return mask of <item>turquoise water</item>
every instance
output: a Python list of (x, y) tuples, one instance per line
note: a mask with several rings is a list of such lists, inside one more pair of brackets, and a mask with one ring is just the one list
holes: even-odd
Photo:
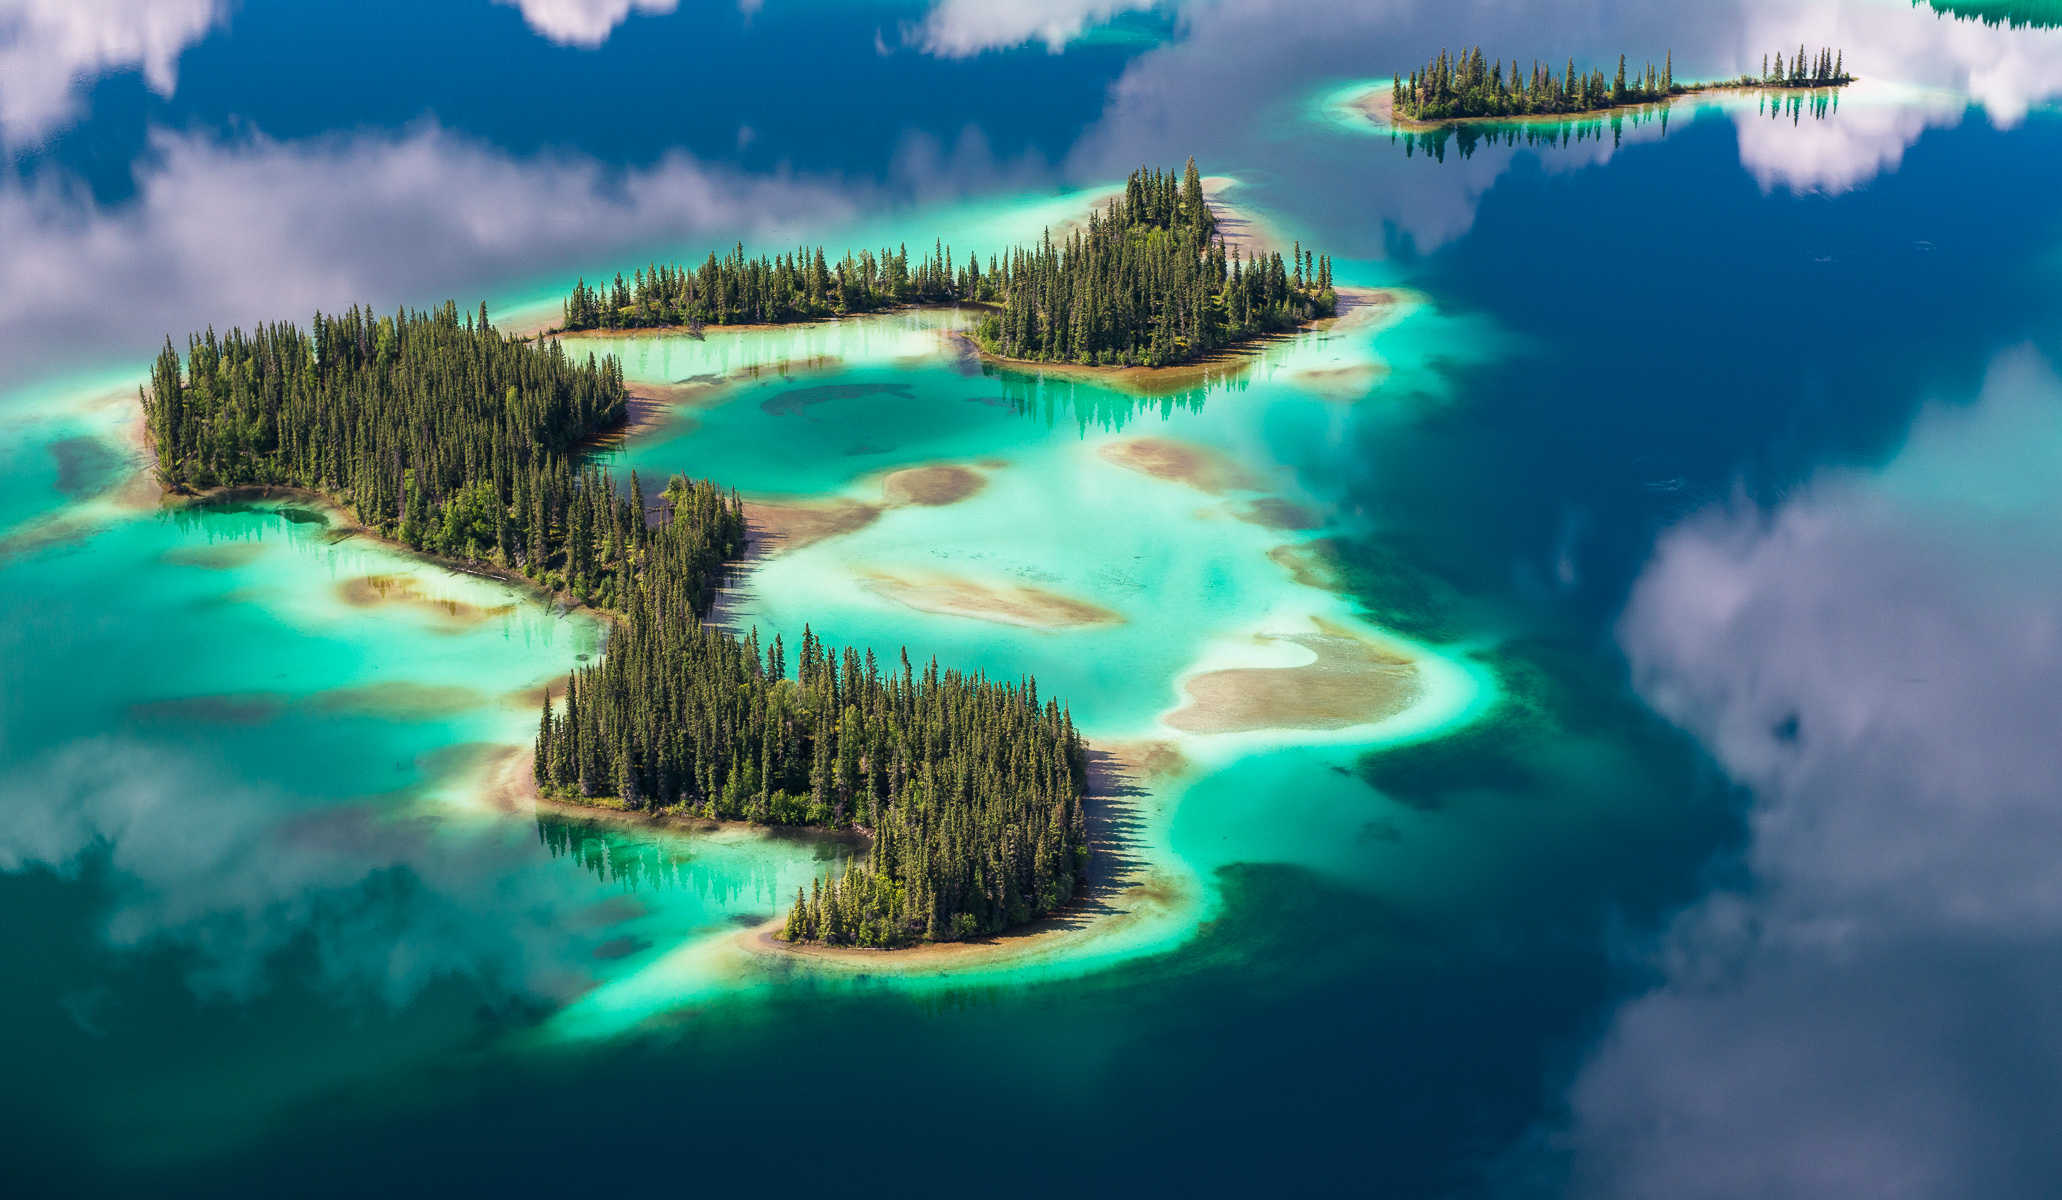
[[(169, 92), (123, 68), (83, 87), (80, 117), (14, 157), (25, 180), (82, 179), (94, 221), (157, 221), (184, 187), (268, 192), (316, 258), (294, 259), (248, 219), (249, 261), (223, 252), (95, 294), (107, 322), (52, 338), (0, 311), (0, 665), (0, 1046), (12, 1067), (0, 1111), (17, 1178), (38, 1193), (525, 1192), (596, 1186), (1010, 1192), (1284, 1191), (1422, 1196), (1563, 1193), (1575, 1086), (1623, 1003), (1669, 969), (1652, 947), (1677, 912), (1753, 876), (1753, 797), (1715, 746), (1657, 716), (1629, 676), (1618, 625), (1661, 537), (1730, 504), (1776, 506), (1824, 469), (1870, 477), (1928, 403), (1967, 404), (2000, 353), (2062, 354), (2055, 178), (2062, 138), (2047, 99), (2052, 32), (1954, 24), (1899, 3), (1840, 10), (1859, 85), (1823, 112), (1770, 113), (1752, 97), (1714, 97), (1551, 145), (1491, 141), (1429, 158), (1341, 104), (1437, 39), (1535, 38), (1574, 53), (1674, 37), (1679, 75), (1736, 68), (1742, 45), (1807, 35), (1766, 13), (1682, 20), (1663, 7), (1618, 13), (1582, 45), (1484, 13), (1249, 12), (1237, 4), (1088, 24), (1083, 41), (954, 57), (921, 45), (942, 7), (804, 5), (630, 16), (594, 51), (548, 43), (510, 5), (436, 11), (413, 37), (368, 39), (361, 27), (409, 14), (253, 3), (195, 37)], [(632, 825), (533, 809), (519, 785), (541, 689), (605, 647), (592, 616), (353, 537), (293, 501), (169, 509), (140, 476), (133, 393), (162, 330), (348, 305), (484, 296), (503, 320), (546, 318), (570, 281), (739, 241), (773, 252), (799, 239), (991, 248), (1064, 227), (1135, 164), (1194, 154), (1259, 236), (1332, 249), (1339, 277), (1388, 301), (1270, 345), (1243, 368), (1165, 392), (980, 363), (954, 334), (972, 315), (943, 308), (784, 329), (566, 340), (614, 355), (664, 411), (604, 457), (620, 472), (711, 476), (780, 520), (842, 521), (832, 536), (772, 541), (723, 603), (724, 621), (1037, 680), (1104, 750), (1151, 762), (1111, 805), (1098, 844), (1112, 884), (1078, 928), (965, 957), (823, 960), (761, 953), (751, 934), (853, 845), (799, 833)], [(1223, 669), (1303, 667), (1319, 645), (1409, 661), (1409, 703), (1364, 719), (1203, 732), (1186, 716), (1191, 681)], [(759, 85), (788, 70), (874, 99), (854, 121)], [(364, 167), (348, 137), (407, 139), (425, 118), (471, 140)], [(363, 243), (299, 192), (354, 188), (355, 173), (379, 182), (348, 202), (387, 215)], [(240, 165), (135, 144), (170, 127), (219, 134)], [(915, 503), (898, 473), (934, 467), (979, 485), (948, 504)], [(243, 289), (266, 261), (351, 263), (277, 293)], [(723, 102), (689, 123), (665, 105), (685, 61)], [(562, 98), (607, 87), (622, 116), (571, 119)], [(32, 227), (82, 275), (95, 258), (58, 223)], [(434, 181), (444, 224), (405, 208), (409, 179)], [(284, 49), (309, 47), (312, 88), (274, 77)], [(841, 203), (754, 213), (826, 180)], [(418, 60), (437, 29), (465, 48), (440, 72)], [(712, 174), (651, 182), (681, 147)], [(966, 95), (980, 154), (935, 96)]]

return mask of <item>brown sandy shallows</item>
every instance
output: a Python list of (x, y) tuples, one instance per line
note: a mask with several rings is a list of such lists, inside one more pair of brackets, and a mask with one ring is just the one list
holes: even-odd
[(908, 578), (888, 573), (870, 573), (866, 578), (866, 589), (917, 611), (1043, 630), (1063, 630), (1124, 623), (1124, 617), (1100, 606), (1033, 587), (990, 584), (952, 576)]
[(309, 696), (309, 703), (319, 711), (341, 715), (370, 716), (397, 721), (434, 721), (455, 713), (477, 708), (486, 702), (486, 697), (476, 689), (455, 685), (434, 685), (403, 681), (391, 681), (354, 687), (332, 689)]
[(966, 467), (945, 465), (901, 469), (888, 475), (882, 483), (883, 500), (890, 506), (916, 505), (933, 507), (953, 504), (974, 496), (985, 486), (987, 480), (978, 472)]
[(863, 398), (876, 395), (910, 396), (912, 385), (900, 383), (859, 383), (855, 384), (830, 384), (788, 388), (762, 401), (760, 406), (763, 411), (776, 416), (800, 415), (816, 405), (838, 400)]
[(120, 481), (120, 476), (130, 464), (129, 456), (97, 437), (89, 434), (60, 439), (46, 447), (57, 465), (54, 488), (69, 501), (88, 499), (110, 489)]
[(1237, 520), (1275, 530), (1305, 530), (1319, 528), (1323, 523), (1323, 516), (1306, 507), (1275, 497), (1264, 497), (1230, 507), (1231, 515)]
[(1314, 652), (1315, 662), (1287, 668), (1235, 668), (1204, 673), (1187, 681), (1188, 703), (1165, 718), (1170, 727), (1193, 733), (1219, 733), (1277, 729), (1332, 730), (1373, 723), (1404, 710), (1415, 700), (1420, 686), (1417, 670), (1409, 659), (1319, 619), (1319, 633), (1282, 637), (1260, 636), (1260, 642), (1290, 642)]
[(253, 561), (264, 552), (264, 545), (256, 540), (239, 542), (221, 542), (204, 545), (175, 547), (160, 554), (160, 561), (172, 565), (190, 566), (213, 570), (227, 570), (245, 565)]
[(1295, 583), (1330, 592), (1345, 592), (1347, 588), (1340, 560), (1339, 543), (1336, 539), (1319, 539), (1308, 542), (1277, 546), (1267, 554), (1270, 560), (1289, 571)]
[(713, 407), (728, 398), (721, 388), (725, 376), (692, 377), (672, 384), (639, 382), (627, 383), (625, 387), (627, 399), (624, 420), (592, 436), (585, 444), (598, 449), (619, 449), (630, 439), (663, 432), (677, 435), (693, 432), (698, 423), (697, 410)]
[(1166, 481), (1184, 483), (1207, 493), (1220, 494), (1235, 490), (1256, 490), (1260, 483), (1252, 474), (1220, 452), (1210, 448), (1165, 438), (1140, 437), (1109, 442), (1098, 448), (1098, 454), (1110, 463)]
[(479, 706), (485, 698), (474, 689), (397, 681), (324, 691), (303, 697), (271, 692), (236, 693), (179, 697), (130, 704), (127, 715), (141, 721), (173, 721), (217, 725), (252, 726), (270, 723), (300, 704), (324, 714), (378, 717), (398, 721), (430, 721)]
[(493, 618), (513, 613), (518, 606), (511, 604), (483, 607), (456, 600), (432, 598), (423, 593), (417, 580), (410, 576), (375, 574), (346, 579), (335, 586), (339, 598), (352, 607), (370, 608), (388, 605), (411, 606), (436, 616), (450, 626), (467, 627), (477, 625)]
[(166, 721), (235, 726), (254, 726), (267, 724), (279, 717), (289, 702), (289, 698), (279, 693), (245, 693), (180, 697), (132, 703), (126, 710), (129, 717), (142, 721)]
[(754, 557), (769, 556), (798, 549), (826, 539), (855, 532), (873, 523), (883, 511), (882, 506), (839, 498), (820, 500), (800, 500), (789, 502), (746, 502), (745, 513)]
[(1288, 377), (1294, 384), (1329, 401), (1350, 403), (1366, 398), (1388, 375), (1387, 368), (1378, 364), (1359, 364), (1354, 366), (1303, 369)]

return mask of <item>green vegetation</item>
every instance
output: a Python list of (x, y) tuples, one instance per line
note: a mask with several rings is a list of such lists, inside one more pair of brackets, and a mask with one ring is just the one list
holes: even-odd
[(583, 801), (602, 796), (625, 808), (663, 807), (719, 819), (868, 830), (871, 850), (839, 879), (797, 897), (784, 932), (789, 939), (878, 947), (986, 934), (1051, 910), (1069, 899), (1086, 859), (1083, 756), (1069, 714), (1054, 701), (1039, 702), (1034, 680), (1015, 687), (940, 669), (934, 660), (918, 675), (904, 652), (898, 670), (882, 673), (871, 651), (831, 651), (806, 630), (791, 679), (779, 638), (762, 654), (756, 634), (742, 640), (698, 623), (682, 599), (650, 587), (635, 593), (602, 661), (572, 677), (563, 716), (546, 709), (538, 737), (537, 776), (547, 794)]
[[(2062, 0), (1924, 0), (1937, 12), (1951, 15), (1959, 19), (1979, 21), (1987, 25), (2005, 25), (2011, 28), (2062, 28)], [(1913, 0), (1914, 8), (1923, 1)]]
[(1550, 66), (1535, 60), (1528, 72), (1514, 59), (1507, 72), (1502, 61), (1486, 62), (1479, 47), (1454, 58), (1444, 51), (1422, 69), (1392, 80), (1392, 112), (1400, 118), (1422, 123), (1475, 118), (1590, 113), (1626, 106), (1651, 104), (1677, 95), (1716, 87), (1777, 88), (1813, 88), (1839, 86), (1851, 81), (1840, 52), (1827, 48), (1807, 61), (1802, 45), (1786, 69), (1781, 53), (1765, 58), (1762, 74), (1714, 84), (1680, 84), (1673, 77), (1671, 50), (1659, 67), (1649, 62), (1628, 77), (1626, 57), (1620, 56), (1615, 75), (1608, 78), (1601, 69), (1579, 72), (1572, 57), (1558, 78)]
[(837, 264), (828, 263), (822, 248), (801, 248), (787, 255), (750, 259), (739, 244), (722, 259), (711, 253), (700, 269), (655, 265), (635, 271), (628, 284), (618, 272), (612, 284), (591, 289), (582, 278), (562, 305), (562, 331), (612, 330), (790, 322), (869, 312), (908, 304), (977, 299), (988, 291), (977, 262), (970, 259), (955, 269), (950, 250), (941, 244), (912, 271), (906, 249), (848, 252)]
[(597, 289), (581, 280), (562, 306), (564, 331), (790, 322), (874, 311), (914, 303), (980, 303), (998, 308), (975, 332), (989, 352), (1020, 359), (1100, 365), (1161, 366), (1184, 362), (1240, 340), (1333, 313), (1336, 302), (1329, 259), (1296, 246), (1288, 263), (1277, 252), (1248, 259), (1220, 238), (1192, 158), (1182, 174), (1141, 168), (1128, 179), (1124, 194), (1056, 247), (1048, 234), (1039, 245), (989, 257), (985, 271), (977, 254), (958, 259), (941, 241), (912, 268), (906, 246), (874, 253), (863, 249), (831, 265), (820, 247), (751, 260), (740, 246), (721, 259), (711, 254), (699, 269), (654, 265)]
[(1105, 365), (1163, 366), (1183, 362), (1235, 342), (1333, 313), (1336, 303), (1329, 258), (1295, 247), (1290, 265), (1277, 253), (1246, 259), (1219, 236), (1192, 158), (1179, 184), (1172, 173), (1137, 171), (1128, 179), (1126, 191), (1056, 249), (1048, 236), (1039, 247), (1011, 251), (996, 282), (1002, 298), (1001, 313), (983, 321), (975, 334), (986, 349), (1010, 358)]
[(794, 680), (778, 637), (762, 657), (756, 633), (743, 639), (701, 623), (724, 573), (746, 545), (742, 502), (710, 483), (677, 477), (649, 504), (634, 473), (625, 497), (608, 474), (578, 462), (583, 443), (622, 417), (627, 399), (616, 359), (574, 361), (554, 342), (525, 343), (450, 305), (430, 313), (317, 315), (309, 333), (285, 323), (191, 338), (184, 362), (168, 341), (141, 396), (161, 480), (179, 490), (263, 485), (309, 489), (350, 507), (368, 528), (425, 551), (520, 572), (550, 588), (564, 587), (618, 613), (604, 658), (569, 679), (564, 714), (542, 705), (535, 772), (544, 793), (602, 806), (871, 831), (872, 850), (842, 877), (798, 899), (785, 931), (792, 938), (884, 947), (987, 933), (1049, 911), (1071, 896), (1085, 859), (1082, 748), (1065, 709), (1037, 698), (1035, 680), (1016, 686), (937, 669), (880, 674), (870, 653), (834, 655), (806, 631)]

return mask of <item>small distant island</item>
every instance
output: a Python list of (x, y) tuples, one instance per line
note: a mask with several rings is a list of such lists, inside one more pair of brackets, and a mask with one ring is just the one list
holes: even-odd
[(1601, 69), (1578, 72), (1572, 57), (1558, 78), (1550, 66), (1535, 60), (1528, 71), (1517, 62), (1486, 61), (1479, 46), (1455, 58), (1444, 51), (1420, 70), (1397, 76), (1392, 82), (1389, 110), (1393, 123), (1425, 125), (1457, 121), (1594, 114), (1618, 108), (1656, 104), (1679, 95), (1716, 90), (1753, 89), (1811, 89), (1843, 86), (1854, 81), (1844, 68), (1844, 53), (1829, 47), (1811, 56), (1801, 44), (1787, 65), (1781, 52), (1764, 58), (1762, 74), (1715, 82), (1679, 83), (1673, 77), (1672, 50), (1658, 67), (1650, 62), (1628, 76), (1627, 59), (1621, 54), (1615, 74), (1608, 78)]
[(703, 623), (718, 590), (746, 547), (741, 499), (709, 482), (676, 477), (655, 498), (582, 460), (595, 435), (624, 421), (628, 400), (618, 359), (568, 356), (558, 342), (513, 338), (450, 303), (429, 312), (318, 314), (307, 331), (285, 322), (191, 337), (183, 359), (168, 340), (140, 397), (159, 480), (174, 493), (217, 495), (255, 487), (312, 492), (353, 514), (366, 531), (481, 574), (500, 574), (598, 603), (613, 624), (604, 656), (568, 679), (561, 712), (547, 693), (540, 711), (533, 775), (542, 795), (602, 808), (853, 831), (871, 838), (865, 857), (796, 897), (781, 934), (790, 941), (888, 948), (986, 935), (1049, 913), (1071, 899), (1087, 865), (1085, 752), (1065, 706), (1039, 696), (1035, 678), (1013, 683), (901, 661), (883, 670), (873, 653), (825, 646), (805, 627), (793, 676), (780, 638), (770, 645)]
[(940, 240), (912, 266), (907, 249), (848, 252), (833, 264), (820, 247), (753, 259), (739, 245), (723, 258), (711, 254), (699, 268), (655, 264), (597, 289), (581, 280), (563, 303), (559, 332), (680, 328), (697, 335), (709, 325), (778, 324), (860, 314), (919, 304), (969, 304), (992, 308), (971, 333), (984, 353), (1002, 360), (1122, 368), (1175, 366), (1232, 346), (1336, 313), (1330, 257), (1295, 246), (1287, 262), (1278, 252), (1247, 255), (1220, 235), (1193, 157), (1182, 172), (1142, 168), (1129, 176), (1123, 193), (1057, 244), (1048, 233), (1038, 244), (989, 255), (984, 269), (979, 254), (957, 255)]

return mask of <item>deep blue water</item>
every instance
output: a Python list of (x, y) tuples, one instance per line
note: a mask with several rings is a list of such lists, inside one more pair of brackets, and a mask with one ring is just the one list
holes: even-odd
[[(550, 44), (510, 6), (292, 5), (251, 0), (184, 53), (169, 97), (122, 68), (82, 84), (83, 118), (12, 152), (20, 188), (75, 186), (74, 218), (117, 220), (149, 208), (155, 136), (321, 148), (438, 125), (521, 166), (577, 157), (613, 181), (680, 151), (741, 177), (843, 182), (882, 221), (946, 194), (978, 206), (1103, 178), (1130, 154), (1204, 158), (1285, 233), (1337, 250), (1356, 279), (1415, 288), (1462, 342), (1428, 350), (1441, 395), (1351, 406), (1320, 453), (1299, 411), (1262, 420), (1276, 461), (1371, 531), (1346, 545), (1353, 596), (1377, 624), (1477, 649), (1509, 693), (1490, 721), (1442, 742), (1339, 760), (1379, 819), (1406, 816), (1435, 830), (1417, 870), (1348, 883), (1280, 862), (1224, 867), (1222, 912), (1177, 950), (1064, 981), (910, 994), (893, 986), (796, 986), (704, 1004), (620, 1040), (509, 1053), (551, 1006), (482, 973), (445, 975), (399, 1004), (333, 984), (314, 929), (275, 949), (250, 995), (195, 990), (191, 942), (113, 945), (103, 929), (119, 876), (104, 845), (60, 869), (0, 859), (1, 1136), (24, 1194), (541, 1193), (573, 1189), (954, 1194), (1339, 1193), (1388, 1196), (1640, 1194), (1640, 1178), (1598, 1167), (1580, 1085), (1626, 1004), (1672, 976), (1668, 922), (1728, 888), (1753, 896), (1772, 876), (1750, 817), (1789, 795), (1635, 675), (1621, 623), (1667, 532), (1730, 504), (1775, 513), (1831, 468), (1867, 474), (1897, 455), (1923, 406), (1969, 407), (2001, 354), (2061, 355), (2062, 125), (2045, 110), (2002, 129), (1974, 108), (1910, 134), (1899, 159), (1847, 186), (1764, 185), (1743, 162), (1742, 123), (1710, 110), (1578, 166), (1575, 148), (1410, 159), (1387, 137), (1344, 133), (1309, 116), (1313, 95), (1425, 55), (1439, 15), (1282, 17), (1275, 42), (1224, 12), (1134, 14), (1057, 54), (1037, 44), (948, 60), (900, 40), (924, 6), (786, 5), (631, 16), (598, 50)], [(53, 671), (22, 678), (0, 712), (0, 761), (18, 765), (59, 723), (93, 726), (101, 692)], [(543, 228), (530, 252), (484, 251), (442, 289), (465, 297), (529, 280), (587, 245)], [(99, 642), (83, 590), (61, 618), (95, 680), (148, 655), (148, 628), (111, 617)], [(908, 164), (912, 138), (950, 146), (972, 127), (996, 159), (926, 173)], [(293, 765), (303, 791), (352, 772), (320, 725), (288, 731), (319, 749)], [(6, 646), (27, 647), (59, 623), (13, 582)], [(2030, 917), (2000, 958), (2040, 980), (2054, 926)], [(1735, 24), (1704, 14), (1677, 62), (1732, 53)], [(1668, 12), (1643, 10), (1601, 20), (1583, 50), (1666, 25)], [(1987, 1194), (2041, 1195), (2059, 1178), (2031, 1154)], [(1863, 1194), (1775, 1173), (1741, 1195)], [(1951, 1196), (1965, 1180), (1946, 1151), (1910, 1194)], [(13, 218), (18, 229), (85, 263), (55, 217)], [(412, 728), (383, 758), (470, 733)], [(421, 282), (396, 265), (379, 303), (416, 299)], [(109, 355), (156, 343), (154, 327), (110, 337)], [(2025, 31), (2027, 55), (2062, 63), (2051, 34)], [(1893, 5), (1852, 18), (1856, 33), (1909, 15)], [(2057, 1092), (2044, 1074), (2021, 1091), (2036, 1114)], [(164, 629), (218, 628), (168, 606)], [(179, 1111), (224, 1114), (205, 1137)], [(374, 653), (340, 634), (328, 654)], [(1915, 83), (1938, 63), (1898, 60)]]

